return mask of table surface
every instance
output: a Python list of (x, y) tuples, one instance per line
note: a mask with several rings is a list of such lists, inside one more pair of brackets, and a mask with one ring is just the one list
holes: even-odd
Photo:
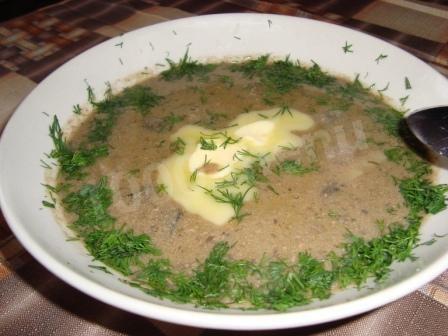
[[(198, 0), (69, 0), (0, 24), (0, 130), (17, 105), (37, 84), (60, 65), (87, 49), (113, 36), (145, 26), (173, 19), (203, 14), (237, 12), (257, 12), (282, 14), (310, 18), (335, 23), (372, 34), (407, 50), (431, 65), (448, 77), (448, 2), (444, 0), (435, 1), (397, 0), (367, 1), (334, 0), (330, 1), (310, 0), (274, 0), (270, 1), (248, 0), (204, 1)], [(170, 324), (140, 317), (109, 306), (93, 299), (72, 288), (51, 274), (29, 255), (11, 233), (0, 212), (0, 335), (209, 335), (448, 335), (448, 271), (424, 287), (400, 300), (368, 313), (340, 321), (311, 327), (278, 331), (236, 332), (198, 329)]]

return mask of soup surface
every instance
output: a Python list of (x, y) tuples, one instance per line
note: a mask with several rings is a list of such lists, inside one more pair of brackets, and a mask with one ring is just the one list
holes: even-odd
[[(51, 156), (59, 161), (61, 169), (55, 189), (64, 212), (65, 220), (84, 243), (93, 257), (129, 277), (129, 281), (153, 295), (208, 306), (232, 306), (283, 309), (306, 303), (313, 298), (325, 298), (336, 288), (354, 284), (359, 286), (369, 277), (384, 280), (392, 261), (407, 259), (418, 240), (418, 227), (424, 214), (437, 212), (444, 208), (444, 186), (431, 185), (431, 168), (409, 149), (399, 135), (400, 114), (357, 80), (350, 82), (327, 75), (316, 65), (308, 69), (288, 60), (270, 62), (266, 56), (239, 64), (206, 65), (190, 60), (187, 55), (178, 63), (171, 62), (168, 70), (118, 94), (106, 93), (104, 100), (97, 100), (89, 88), (89, 100), (94, 110), (75, 107), (75, 111), (84, 115), (83, 121), (64, 139), (56, 118), (50, 130), (56, 145)], [(420, 204), (415, 204), (415, 188), (428, 190)]]

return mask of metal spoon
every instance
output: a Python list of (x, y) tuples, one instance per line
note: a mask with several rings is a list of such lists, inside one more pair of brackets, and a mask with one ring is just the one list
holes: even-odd
[(416, 137), (420, 141), (432, 150), (443, 156), (448, 157), (448, 106), (439, 106), (435, 107), (422, 109), (415, 112), (406, 117), (406, 122), (409, 128)]

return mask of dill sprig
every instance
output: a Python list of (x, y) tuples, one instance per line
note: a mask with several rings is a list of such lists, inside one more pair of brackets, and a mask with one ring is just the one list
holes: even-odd
[(370, 107), (365, 109), (365, 112), (375, 121), (381, 124), (383, 128), (389, 135), (398, 136), (399, 134), (399, 129), (400, 123), (403, 118), (402, 113), (392, 108), (388, 107), (381, 107), (377, 106), (375, 107)]
[(214, 141), (213, 139), (208, 139), (208, 140), (201, 136), (199, 140), (200, 146), (201, 149), (206, 150), (213, 151), (217, 149), (218, 147)]
[(290, 110), (289, 106), (285, 105), (283, 105), (279, 108), (278, 112), (275, 113), (273, 117), (280, 116), (284, 116), (282, 115), (288, 114), (292, 117), (293, 116), (291, 111)]
[(89, 86), (89, 101), (94, 109), (95, 117), (91, 128), (88, 137), (90, 141), (102, 142), (106, 142), (112, 131), (112, 130), (116, 123), (118, 117), (126, 108), (130, 108), (145, 116), (150, 112), (152, 108), (160, 104), (163, 97), (154, 93), (150, 87), (141, 85), (137, 85), (126, 88), (119, 94), (113, 96), (111, 86), (109, 84), (103, 100), (97, 102), (92, 89)]
[(405, 77), (404, 82), (406, 91), (407, 90), (413, 89), (412, 88), (412, 86), (410, 81), (408, 77)]
[(170, 114), (164, 117), (158, 126), (157, 129), (158, 132), (172, 131), (175, 125), (181, 122), (185, 119), (185, 116), (181, 115), (176, 115), (172, 113), (170, 113)]
[(145, 116), (149, 113), (151, 109), (160, 104), (164, 97), (157, 94), (153, 91), (150, 87), (141, 85), (134, 85), (136, 86), (129, 87), (123, 90), (121, 94), (117, 96), (117, 99), (123, 99), (123, 106), (132, 108), (141, 114)]
[(109, 230), (95, 230), (86, 234), (84, 241), (87, 249), (95, 259), (100, 261), (118, 271), (124, 275), (129, 275), (133, 273), (131, 267), (141, 264), (139, 257), (146, 255), (159, 255), (160, 251), (154, 247), (149, 236), (145, 234), (136, 235), (131, 231), (124, 231), (120, 229), (113, 229)]
[(98, 183), (94, 185), (90, 184), (83, 185), (78, 191), (69, 193), (62, 201), (65, 210), (69, 212), (77, 215), (77, 219), (71, 224), (76, 230), (81, 231), (90, 230), (93, 228), (109, 228), (117, 220), (109, 214), (108, 209), (112, 203), (112, 192), (107, 185), (107, 177), (102, 177)]
[(353, 45), (349, 43), (346, 41), (345, 40), (345, 44), (346, 45), (342, 46), (342, 51), (343, 49), (344, 54), (351, 53), (353, 53), (353, 48), (352, 50)]
[(150, 259), (138, 273), (137, 280), (141, 281), (150, 287), (152, 295), (161, 296), (166, 293), (169, 292), (170, 288), (169, 279), (173, 276), (173, 272), (171, 268), (170, 261), (166, 259)]
[(417, 212), (423, 212), (431, 214), (435, 214), (445, 209), (446, 207), (446, 198), (445, 194), (448, 190), (448, 185), (444, 184), (436, 185), (433, 184), (427, 179), (419, 177), (413, 177), (411, 178), (403, 179), (398, 182), (401, 193), (408, 207)]
[(167, 186), (165, 184), (161, 183), (162, 184), (157, 184), (155, 187), (155, 189), (156, 193), (160, 195), (168, 193), (167, 192)]
[(69, 146), (64, 138), (64, 135), (59, 123), (58, 118), (54, 116), (53, 121), (49, 128), (50, 136), (53, 142), (54, 148), (50, 153), (49, 157), (57, 160), (61, 170), (65, 177), (69, 179), (81, 179), (86, 173), (82, 170), (86, 167), (94, 163), (97, 158), (108, 155), (108, 150), (106, 146), (102, 145), (90, 148), (85, 148), (73, 149)]
[(175, 141), (170, 144), (169, 149), (173, 152), (179, 155), (183, 155), (185, 151), (186, 144), (184, 140), (182, 138), (178, 137), (177, 137)]
[(202, 79), (206, 79), (206, 75), (214, 69), (217, 66), (213, 64), (204, 64), (200, 63), (196, 60), (192, 60), (188, 53), (188, 49), (183, 57), (177, 63), (168, 58), (165, 60), (169, 63), (169, 68), (161, 73), (162, 78), (167, 81), (177, 80), (185, 77), (190, 81), (196, 76)]
[(253, 188), (258, 183), (266, 183), (270, 181), (264, 174), (264, 168), (259, 160), (255, 160), (257, 161), (252, 162), (249, 167), (244, 168), (236, 172), (236, 174), (240, 180), (241, 185), (247, 185)]
[(301, 66), (299, 62), (293, 62), (287, 57), (283, 60), (278, 60), (273, 62), (269, 62), (269, 55), (264, 55), (240, 64), (231, 65), (231, 70), (241, 72), (245, 76), (249, 78), (257, 77), (265, 87), (265, 100), (272, 103), (272, 98), (289, 92), (302, 84), (306, 84), (321, 88), (333, 83), (336, 79), (322, 71), (319, 65), (315, 63), (309, 68)]
[(206, 192), (209, 195), (213, 198), (216, 202), (221, 203), (229, 204), (234, 211), (234, 218), (239, 222), (248, 214), (242, 214), (241, 211), (244, 204), (244, 201), (248, 193), (252, 188), (250, 185), (246, 190), (242, 191), (238, 191), (232, 192), (228, 189), (207, 189), (202, 187)]
[(351, 100), (357, 99), (361, 99), (370, 91), (370, 87), (364, 87), (360, 80), (359, 79), (359, 74), (357, 74), (354, 80), (343, 85), (337, 87), (334, 91), (342, 96), (343, 98)]
[(408, 171), (414, 174), (415, 177), (420, 177), (429, 175), (432, 171), (430, 166), (415, 154), (409, 150), (403, 147), (399, 146), (395, 146), (384, 150), (384, 153), (388, 160), (404, 167)]
[(275, 174), (279, 175), (282, 173), (290, 174), (295, 175), (302, 176), (308, 173), (314, 172), (318, 170), (318, 167), (314, 165), (307, 167), (300, 163), (295, 160), (285, 160), (280, 163), (274, 166), (273, 170)]

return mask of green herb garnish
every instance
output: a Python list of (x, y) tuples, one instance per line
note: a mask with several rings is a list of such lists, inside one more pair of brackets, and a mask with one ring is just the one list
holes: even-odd
[(185, 151), (186, 144), (182, 139), (178, 137), (175, 141), (170, 144), (170, 147), (169, 147), (171, 151), (179, 155), (183, 155)]
[(108, 153), (107, 147), (102, 145), (90, 148), (82, 148), (75, 150), (69, 147), (69, 146), (65, 140), (57, 117), (55, 115), (53, 121), (49, 129), (51, 138), (53, 142), (54, 148), (49, 155), (49, 157), (57, 160), (62, 171), (67, 178), (72, 179), (79, 179), (85, 175), (83, 168), (92, 164), (93, 164), (98, 157), (106, 156)]
[(161, 183), (162, 184), (157, 184), (155, 188), (156, 193), (160, 195), (168, 193), (167, 192), (167, 186), (165, 184)]
[(176, 63), (170, 59), (166, 59), (170, 67), (169, 69), (162, 72), (161, 75), (163, 79), (169, 81), (173, 80), (177, 80), (185, 77), (190, 81), (196, 76), (202, 79), (205, 79), (207, 74), (213, 70), (216, 66), (212, 64), (202, 64), (197, 61), (193, 61), (188, 54), (188, 49), (183, 57)]
[(50, 202), (45, 200), (43, 200), (42, 203), (43, 206), (50, 208), (55, 208), (55, 203)]
[(279, 110), (279, 111), (275, 113), (273, 117), (280, 116), (284, 116), (282, 115), (288, 114), (292, 117), (293, 116), (291, 110), (290, 112), (290, 108), (286, 105), (282, 105)]
[(200, 149), (213, 151), (217, 149), (218, 147), (216, 144), (213, 139), (208, 139), (208, 140), (203, 137), (200, 137), (199, 142), (201, 146)]
[(317, 171), (319, 169), (315, 166), (305, 167), (305, 166), (295, 160), (284, 160), (284, 161), (274, 167), (273, 171), (278, 175), (282, 173), (290, 174), (295, 175), (301, 176), (306, 174), (309, 173)]
[(402, 113), (392, 108), (388, 107), (373, 107), (369, 108), (364, 109), (370, 117), (375, 121), (383, 125), (384, 130), (390, 135), (397, 136), (399, 135), (399, 126), (401, 121), (403, 117)]
[(129, 275), (133, 273), (132, 267), (140, 266), (141, 262), (140, 257), (147, 254), (159, 255), (160, 251), (154, 247), (149, 236), (142, 234), (137, 235), (130, 231), (126, 231), (115, 229), (110, 230), (97, 230), (87, 233), (84, 240), (87, 249), (95, 259), (100, 261), (125, 275)]
[(96, 185), (87, 184), (81, 187), (79, 191), (69, 193), (62, 201), (65, 210), (75, 214), (79, 217), (73, 222), (72, 226), (77, 230), (84, 231), (85, 229), (100, 228), (109, 228), (116, 220), (109, 214), (108, 209), (112, 203), (112, 192), (107, 185), (107, 178), (103, 176)]
[(410, 81), (408, 77), (405, 77), (404, 81), (405, 83), (405, 89), (408, 90), (412, 89), (412, 87)]
[(164, 117), (161, 122), (158, 126), (157, 131), (160, 132), (171, 131), (175, 125), (181, 122), (185, 119), (185, 116), (181, 115), (175, 115), (172, 113), (169, 115)]
[(427, 179), (416, 177), (404, 179), (398, 182), (401, 193), (408, 207), (416, 212), (423, 212), (431, 214), (435, 214), (447, 208), (445, 203), (446, 199), (445, 194), (448, 190), (448, 185), (434, 185)]
[(380, 61), (387, 58), (388, 56), (389, 55), (381, 54), (375, 59), (375, 61), (378, 65)]
[(349, 53), (353, 53), (353, 48), (352, 50), (353, 45), (348, 43), (346, 40), (344, 47), (343, 45), (342, 49), (345, 54)]
[(153, 91), (150, 87), (141, 85), (137, 85), (125, 89), (118, 97), (123, 100), (123, 105), (132, 108), (144, 116), (148, 114), (152, 108), (160, 104), (160, 103), (164, 97), (161, 96), (153, 92)]
[(79, 115), (81, 114), (81, 108), (79, 104), (77, 104), (73, 106), (73, 113)]
[(235, 214), (234, 217), (239, 223), (242, 219), (249, 214), (241, 214), (241, 210), (244, 204), (244, 201), (248, 193), (253, 187), (249, 187), (244, 191), (231, 192), (227, 189), (222, 190), (222, 189), (213, 190), (211, 189), (207, 189), (203, 188), (207, 194), (214, 198), (215, 201), (219, 203), (225, 203), (230, 205), (234, 211)]

